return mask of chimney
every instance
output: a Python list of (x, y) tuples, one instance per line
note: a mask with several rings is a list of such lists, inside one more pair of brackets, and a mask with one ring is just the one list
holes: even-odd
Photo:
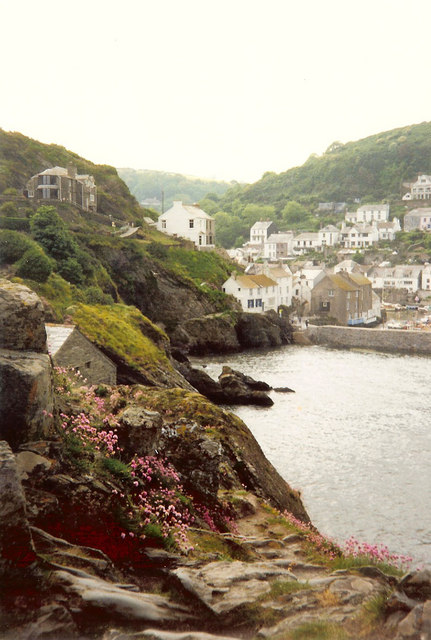
[(70, 162), (67, 166), (67, 173), (70, 178), (72, 178), (76, 179), (77, 174), (77, 170), (76, 166), (71, 163)]

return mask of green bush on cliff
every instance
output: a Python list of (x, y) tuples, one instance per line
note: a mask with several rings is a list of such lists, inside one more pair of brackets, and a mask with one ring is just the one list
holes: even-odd
[(31, 247), (26, 251), (18, 262), (16, 272), (18, 276), (31, 279), (37, 282), (46, 282), (54, 267), (54, 262), (46, 256), (42, 249), (38, 247)]
[(29, 249), (33, 247), (37, 247), (36, 243), (35, 243), (23, 233), (6, 229), (0, 229), (0, 264), (12, 264), (21, 258), (24, 253)]

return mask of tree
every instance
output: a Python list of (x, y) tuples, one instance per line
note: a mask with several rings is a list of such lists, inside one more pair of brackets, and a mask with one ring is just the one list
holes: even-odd
[(288, 202), (285, 206), (282, 211), (282, 217), (284, 222), (289, 226), (295, 226), (302, 223), (303, 225), (309, 217), (309, 213), (305, 207), (299, 203), (293, 200)]

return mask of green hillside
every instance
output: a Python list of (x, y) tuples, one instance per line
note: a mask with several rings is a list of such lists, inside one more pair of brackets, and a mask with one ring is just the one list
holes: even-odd
[(248, 185), (235, 185), (222, 196), (210, 193), (203, 202), (204, 208), (216, 217), (217, 241), (224, 247), (238, 246), (248, 239), (249, 229), (259, 219), (271, 219), (276, 222), (280, 230), (313, 231), (328, 223), (335, 224), (343, 218), (343, 214), (317, 215), (318, 202), (346, 202), (352, 210), (360, 203), (388, 201), (393, 204), (392, 213), (401, 217), (405, 210), (400, 204), (401, 197), (407, 190), (402, 183), (414, 181), (420, 173), (431, 174), (431, 121), (374, 135), (358, 141), (344, 144), (334, 142), (321, 157), (313, 154), (302, 166), (293, 168), (279, 174), (268, 172), (256, 183)]
[(150, 199), (158, 199), (161, 203), (163, 191), (164, 207), (165, 210), (171, 207), (174, 200), (178, 200), (188, 203), (192, 203), (199, 202), (206, 194), (211, 193), (221, 196), (234, 184), (221, 181), (209, 180), (192, 177), (179, 174), (159, 171), (143, 170), (138, 170), (127, 168), (118, 168), (118, 173), (128, 186), (131, 192), (137, 199), (140, 202)]
[(29, 178), (43, 170), (56, 166), (66, 167), (68, 163), (73, 163), (80, 174), (89, 174), (94, 176), (98, 191), (98, 211), (125, 220), (140, 220), (142, 216), (142, 210), (124, 182), (118, 175), (114, 167), (106, 165), (97, 165), (58, 145), (48, 145), (32, 139), (16, 132), (11, 133), (0, 129), (0, 194), (9, 189), (16, 189), (19, 193), (24, 189)]
[[(322, 201), (352, 202), (356, 197), (364, 201), (398, 200), (403, 193), (402, 183), (414, 180), (419, 173), (431, 174), (431, 121), (377, 134), (355, 142), (341, 143), (334, 142), (322, 156), (312, 155), (302, 166), (294, 168), (280, 174), (266, 173), (258, 182), (244, 187), (240, 192), (239, 197), (242, 202), (274, 205), (276, 210), (280, 210), (288, 200), (297, 200), (304, 203), (315, 203)], [(227, 193), (226, 202), (231, 196)]]

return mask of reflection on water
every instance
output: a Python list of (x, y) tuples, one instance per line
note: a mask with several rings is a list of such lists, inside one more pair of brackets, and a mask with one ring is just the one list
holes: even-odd
[(276, 387), (287, 386), (295, 390), (294, 394), (270, 392), (275, 403), (271, 408), (237, 407), (231, 408), (250, 428), (267, 456), (281, 474), (293, 487), (301, 490), (304, 502), (313, 522), (322, 532), (341, 541), (352, 535), (367, 542), (385, 544), (393, 551), (412, 555), (417, 562), (431, 563), (431, 471), (430, 467), (431, 433), (429, 422), (429, 381), (431, 377), (431, 358), (309, 347), (291, 346), (269, 351), (243, 353), (225, 357), (194, 360), (195, 367), (206, 363), (206, 371), (216, 379), (224, 363)]

